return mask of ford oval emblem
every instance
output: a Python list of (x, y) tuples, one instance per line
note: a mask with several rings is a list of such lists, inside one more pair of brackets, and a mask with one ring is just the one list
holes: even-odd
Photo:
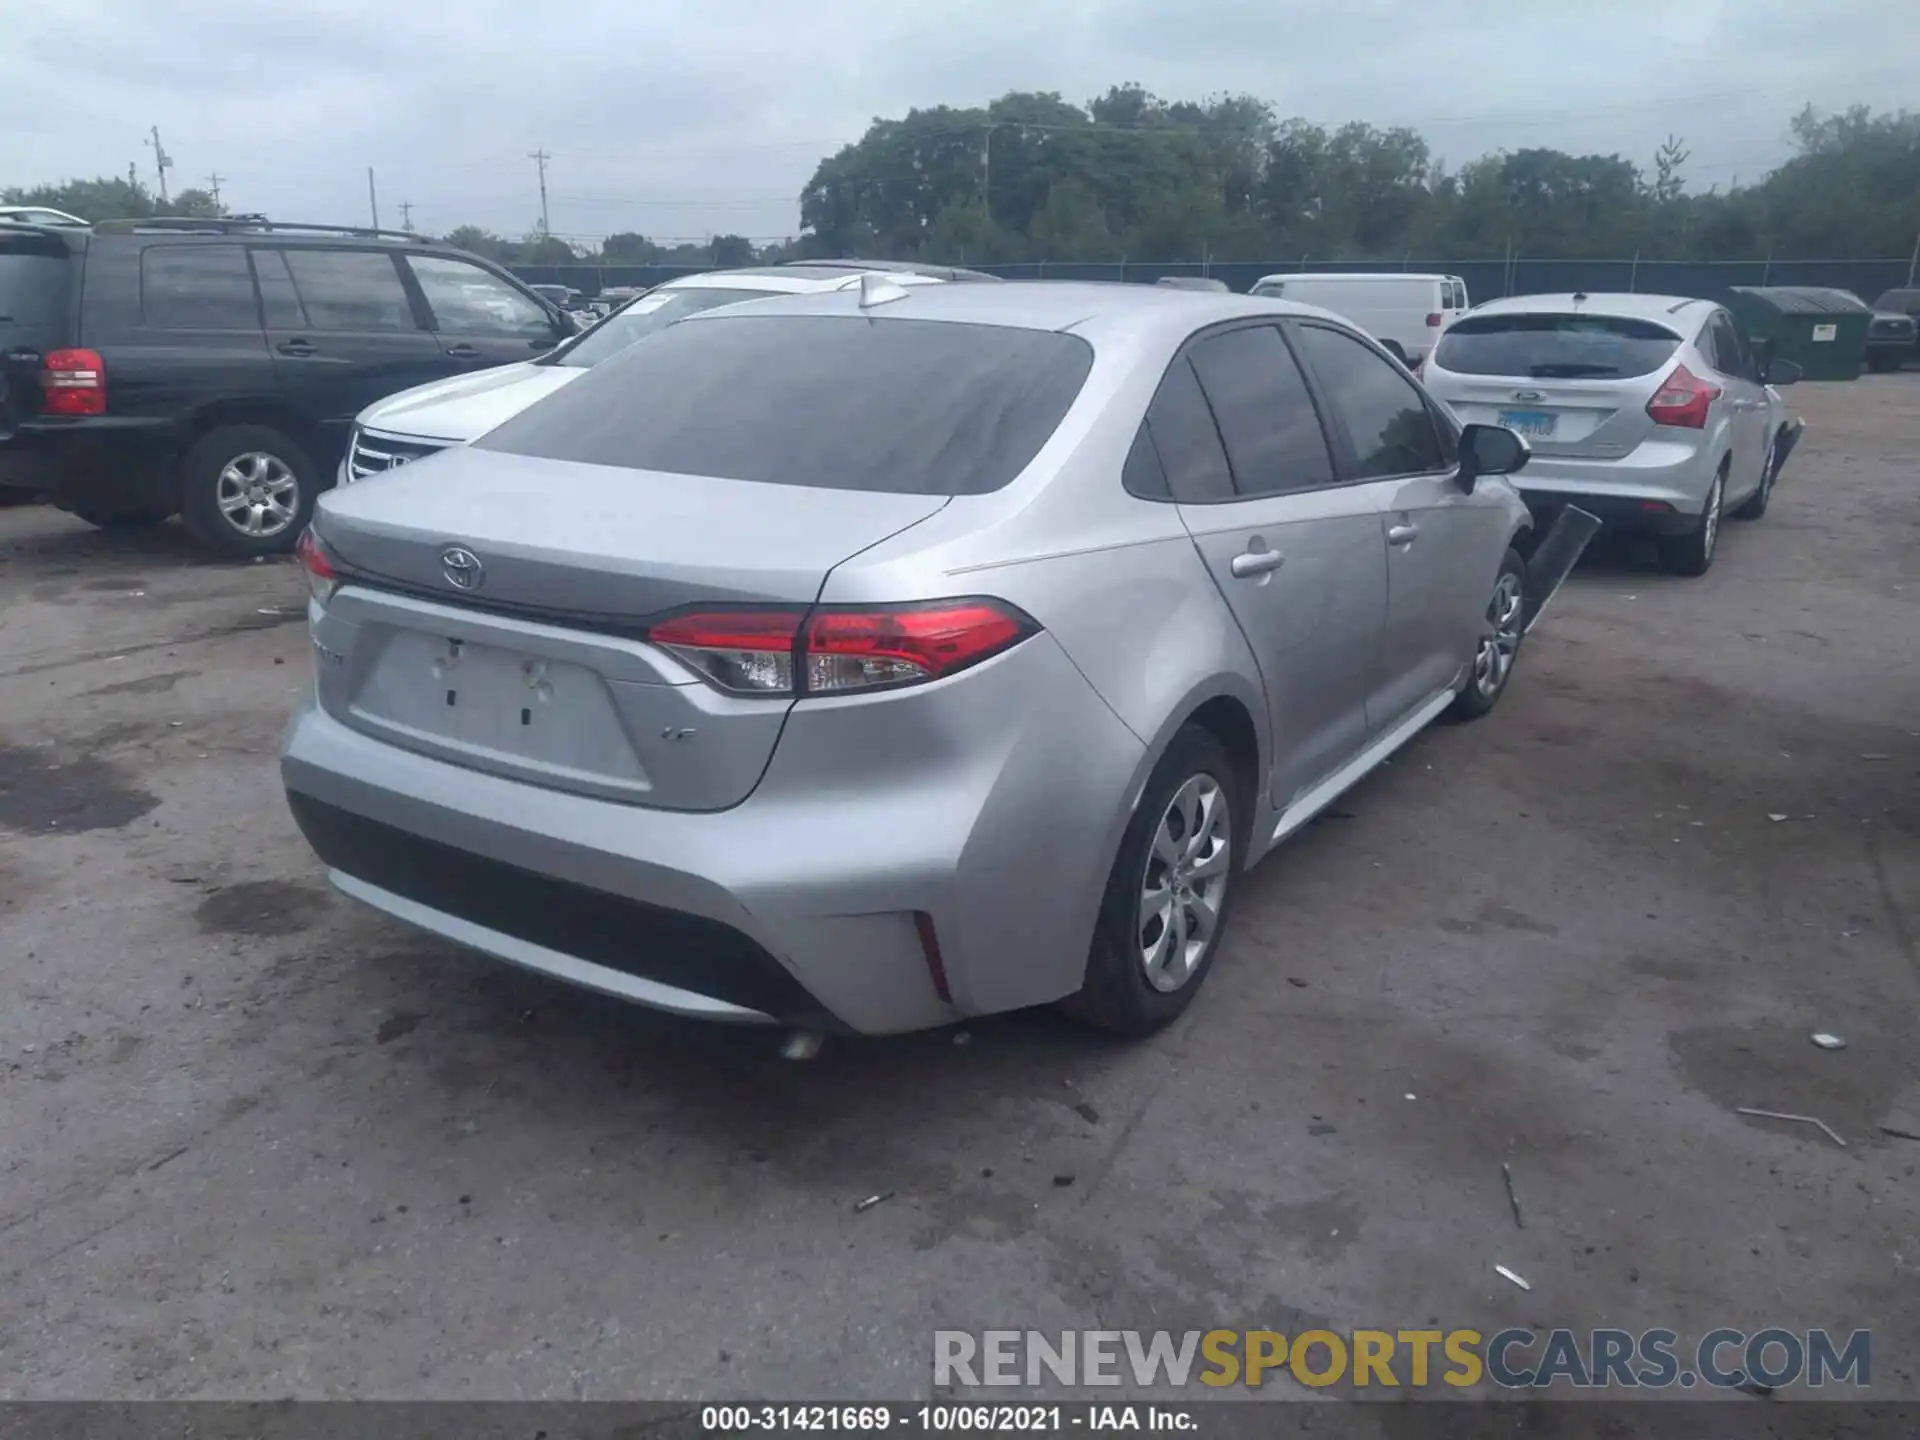
[(1543, 392), (1532, 390), (1520, 390), (1513, 393), (1514, 400), (1525, 402), (1539, 402), (1546, 398)]
[(485, 577), (484, 567), (478, 556), (464, 547), (452, 546), (443, 551), (440, 558), (443, 574), (448, 583), (457, 589), (471, 592), (482, 587)]

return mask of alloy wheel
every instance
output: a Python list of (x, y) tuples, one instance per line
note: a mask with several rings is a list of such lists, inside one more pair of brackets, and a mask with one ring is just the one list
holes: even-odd
[(1232, 824), (1226, 792), (1213, 776), (1202, 772), (1189, 777), (1173, 794), (1153, 834), (1143, 874), (1139, 908), (1138, 955), (1148, 982), (1161, 993), (1178, 990), (1190, 979), (1204, 959), (1218, 929), (1231, 873)]
[(1710, 559), (1714, 553), (1720, 523), (1724, 485), (1724, 474), (1717, 474), (1710, 490), (1703, 519), (1702, 548), (1704, 556)]
[(1475, 689), (1482, 698), (1489, 699), (1498, 694), (1510, 674), (1521, 638), (1524, 597), (1520, 576), (1512, 571), (1502, 571), (1486, 611), (1486, 624), (1477, 649), (1472, 676)]
[(234, 530), (253, 539), (271, 538), (285, 532), (298, 514), (300, 502), (298, 478), (286, 462), (271, 453), (255, 451), (242, 454), (229, 461), (220, 471), (215, 488), (215, 503), (221, 515)]

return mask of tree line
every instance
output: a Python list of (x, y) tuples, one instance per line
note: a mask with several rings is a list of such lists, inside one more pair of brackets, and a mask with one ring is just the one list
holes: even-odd
[[(1908, 254), (1920, 233), (1920, 113), (1803, 110), (1789, 122), (1794, 152), (1778, 167), (1744, 187), (1690, 186), (1686, 142), (1671, 136), (1643, 166), (1626, 157), (1534, 148), (1501, 151), (1449, 168), (1415, 129), (1352, 122), (1332, 128), (1279, 115), (1271, 104), (1247, 95), (1167, 102), (1138, 85), (1119, 85), (1081, 107), (1054, 93), (1008, 93), (984, 107), (914, 109), (901, 119), (876, 119), (862, 138), (821, 161), (799, 196), (801, 231), (793, 240), (760, 248), (739, 234), (668, 246), (627, 231), (586, 246), (537, 231), (515, 238), (465, 224), (445, 238), (503, 263), (728, 266), (822, 254), (980, 264), (1038, 261), (1351, 260), (1639, 257), (1649, 261), (1748, 258), (1889, 258)], [(101, 179), (0, 191), (4, 203), (49, 205), (95, 220), (158, 214), (157, 199), (134, 179)], [(187, 190), (165, 207), (173, 214), (223, 214), (213, 195)]]

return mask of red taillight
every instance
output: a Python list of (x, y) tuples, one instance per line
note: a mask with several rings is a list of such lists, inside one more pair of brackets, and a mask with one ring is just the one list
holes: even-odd
[(1705, 428), (1711, 405), (1722, 393), (1720, 389), (1707, 383), (1691, 373), (1684, 365), (1677, 365), (1645, 407), (1648, 415), (1656, 424), (1698, 429)]
[(317, 602), (324, 606), (341, 584), (339, 574), (312, 530), (308, 528), (302, 532), (296, 543), (295, 554), (303, 567), (310, 593)]
[(938, 998), (945, 1003), (952, 1004), (952, 995), (933, 919), (928, 913), (916, 911), (913, 915), (917, 934), (921, 944), (925, 963)]
[(47, 415), (76, 416), (103, 415), (106, 411), (106, 373), (102, 357), (94, 349), (64, 348), (48, 352), (43, 359), (40, 379), (43, 391), (42, 412)]
[(1439, 326), (1444, 322), (1444, 315), (1440, 312), (1430, 312), (1425, 318), (1425, 323), (1428, 328)]
[(1034, 632), (1032, 621), (996, 601), (971, 599), (904, 606), (782, 611), (723, 611), (691, 613), (667, 620), (649, 629), (649, 639), (684, 660), (720, 688), (736, 693), (766, 695), (831, 694), (916, 683), (945, 677), (994, 655)]

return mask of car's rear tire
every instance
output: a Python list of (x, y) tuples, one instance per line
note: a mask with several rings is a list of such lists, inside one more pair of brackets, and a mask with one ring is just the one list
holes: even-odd
[(310, 518), (320, 486), (318, 468), (303, 447), (281, 431), (265, 425), (243, 424), (217, 427), (201, 437), (183, 456), (179, 476), (182, 521), (203, 545), (225, 555), (241, 558), (290, 551)]
[(1085, 1023), (1120, 1034), (1143, 1037), (1167, 1026), (1187, 1008), (1208, 974), (1227, 926), (1248, 831), (1248, 787), (1221, 741), (1201, 726), (1186, 725), (1177, 733), (1148, 781), (1122, 839), (1097, 920), (1082, 989), (1062, 1003), (1067, 1012)]
[(1526, 613), (1526, 565), (1516, 550), (1509, 548), (1503, 557), (1477, 639), (1474, 661), (1465, 683), (1447, 712), (1449, 719), (1477, 720), (1493, 710), (1509, 684), (1524, 636), (1522, 631)]
[(1673, 574), (1692, 577), (1704, 575), (1711, 566), (1717, 549), (1726, 482), (1729, 472), (1729, 461), (1723, 461), (1713, 480), (1699, 521), (1689, 530), (1681, 534), (1660, 537), (1659, 550), (1662, 567)]
[(97, 529), (109, 532), (130, 533), (152, 530), (163, 524), (172, 514), (171, 507), (127, 498), (110, 498), (90, 496), (85, 498), (67, 498), (61, 501), (60, 507)]

